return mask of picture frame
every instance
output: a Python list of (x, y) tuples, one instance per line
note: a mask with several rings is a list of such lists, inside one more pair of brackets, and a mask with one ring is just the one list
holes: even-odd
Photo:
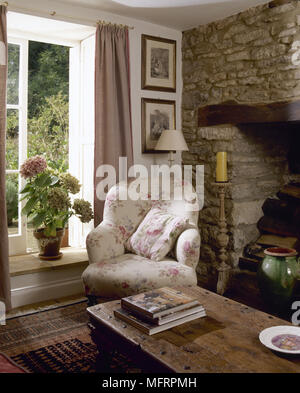
[(141, 83), (142, 89), (171, 92), (176, 92), (176, 41), (169, 39), (151, 36), (142, 34), (142, 71), (142, 79)]
[(142, 147), (142, 153), (164, 153), (164, 151), (155, 150), (155, 147), (163, 129), (176, 129), (176, 100), (167, 100), (146, 98), (142, 98), (142, 106), (141, 104), (142, 112), (141, 117), (142, 123), (141, 127), (142, 133), (141, 137)]

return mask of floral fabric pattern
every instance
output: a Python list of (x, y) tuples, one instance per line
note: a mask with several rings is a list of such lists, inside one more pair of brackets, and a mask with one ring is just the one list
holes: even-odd
[(124, 254), (115, 258), (103, 260), (88, 266), (82, 276), (85, 289), (87, 295), (99, 296), (109, 298), (118, 298), (165, 286), (176, 286), (181, 285), (183, 286), (196, 285), (197, 281), (195, 270), (188, 266), (179, 263), (171, 258), (167, 258), (162, 261), (156, 262), (140, 256), (132, 254)]
[(179, 237), (176, 244), (175, 251), (176, 258), (180, 264), (184, 264), (196, 270), (197, 265), (199, 261), (200, 253), (200, 243), (201, 243), (199, 231), (195, 228), (191, 228), (184, 231)]
[(178, 237), (183, 230), (187, 228), (189, 224), (188, 219), (171, 215), (156, 208), (150, 210), (136, 231), (127, 241), (126, 245), (126, 249), (138, 255), (146, 257), (156, 261), (159, 261), (167, 255), (173, 247)]

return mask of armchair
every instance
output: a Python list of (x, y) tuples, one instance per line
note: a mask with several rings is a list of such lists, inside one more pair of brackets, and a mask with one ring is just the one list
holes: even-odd
[[(146, 200), (119, 200), (118, 193), (122, 187), (128, 187), (121, 183), (110, 189), (106, 197), (103, 220), (101, 224), (89, 233), (86, 240), (89, 263), (82, 276), (86, 294), (90, 301), (96, 297), (113, 298), (119, 298), (165, 286), (188, 286), (197, 284), (196, 269), (199, 260), (200, 248), (200, 235), (197, 227), (198, 211), (190, 211), (187, 207), (190, 202), (185, 199), (165, 201), (161, 199), (152, 201), (149, 194)], [(189, 222), (192, 227), (182, 232), (179, 236), (172, 252), (162, 260), (157, 262), (144, 257), (127, 252), (125, 246), (127, 239), (131, 236), (152, 206), (158, 207), (164, 211), (180, 216), (189, 218)]]

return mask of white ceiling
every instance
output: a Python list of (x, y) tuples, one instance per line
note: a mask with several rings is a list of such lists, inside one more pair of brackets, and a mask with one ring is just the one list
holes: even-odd
[(25, 37), (30, 40), (46, 42), (72, 46), (91, 35), (95, 32), (95, 27), (88, 26), (59, 21), (52, 19), (17, 13), (8, 11), (7, 24), (9, 33), (15, 37)]
[[(61, 0), (58, 2), (67, 4), (71, 6), (74, 5), (87, 7), (138, 19), (176, 29), (182, 31), (202, 24), (206, 24), (212, 21), (218, 20), (237, 13), (257, 5), (267, 3), (269, 0), (199, 0), (200, 5), (183, 6), (179, 7), (157, 8), (143, 8), (129, 7), (110, 0)], [(192, 1), (186, 0), (188, 5)]]

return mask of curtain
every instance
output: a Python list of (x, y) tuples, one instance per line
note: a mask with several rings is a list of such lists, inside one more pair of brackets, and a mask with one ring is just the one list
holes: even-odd
[(132, 131), (131, 118), (130, 85), (129, 49), (128, 30), (129, 29), (112, 25), (99, 25), (96, 32), (95, 69), (95, 128), (94, 173), (94, 203), (95, 227), (102, 221), (104, 202), (98, 199), (96, 193), (96, 188), (98, 183), (101, 179), (96, 177), (96, 170), (100, 165), (107, 164), (114, 166), (118, 177), (119, 157), (127, 157), (128, 169), (133, 163)]
[(10, 288), (9, 263), (8, 256), (8, 235), (7, 226), (6, 203), (5, 178), (6, 178), (5, 171), (5, 153), (6, 131), (6, 93), (7, 71), (7, 30), (6, 11), (6, 7), (0, 5), (0, 301), (4, 301), (7, 310), (11, 309)]

